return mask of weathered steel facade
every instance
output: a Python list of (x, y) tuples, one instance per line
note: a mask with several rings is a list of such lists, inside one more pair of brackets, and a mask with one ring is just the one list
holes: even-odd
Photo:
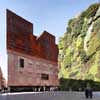
[(36, 86), (41, 87), (39, 86), (55, 87), (59, 85), (58, 74), (58, 48), (56, 44), (55, 43), (55, 37), (47, 32), (45, 31), (38, 37), (37, 38), (34, 34), (33, 36), (33, 24), (27, 21), (19, 16), (8, 10), (7, 11), (7, 44), (8, 62), (8, 86), (11, 87), (19, 87), (23, 86), (27, 87), (31, 86), (32, 87)]

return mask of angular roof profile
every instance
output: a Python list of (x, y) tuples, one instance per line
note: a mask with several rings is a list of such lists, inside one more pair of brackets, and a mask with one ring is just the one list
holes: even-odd
[(55, 36), (51, 34), (45, 30), (44, 30), (40, 36), (37, 38), (39, 38), (45, 35), (49, 35), (53, 37), (55, 37)]
[(27, 23), (32, 24), (34, 24), (20, 16), (8, 9), (6, 9), (6, 14), (9, 13), (20, 18), (21, 19), (25, 21), (27, 21)]
[[(24, 33), (28, 33), (29, 35), (29, 33), (33, 34), (33, 24), (25, 19), (21, 17), (13, 12), (7, 9), (6, 12), (6, 14), (7, 18), (6, 16), (7, 20), (7, 25), (8, 29), (7, 27), (8, 31), (15, 31), (13, 32), (18, 31), (20, 31), (18, 32), (23, 31)], [(23, 29), (24, 27), (24, 31)]]
[[(38, 37), (34, 35), (33, 34), (33, 24), (21, 17), (17, 15), (11, 11), (7, 9), (7, 49), (10, 50), (18, 52), (27, 54), (33, 56), (38, 57), (49, 60), (54, 61), (56, 62), (58, 57), (58, 48), (56, 44), (55, 43), (55, 36), (46, 31), (42, 31), (44, 32)], [(49, 55), (53, 56), (51, 58), (48, 56), (47, 58), (47, 55)], [(49, 51), (48, 49), (47, 47), (49, 47)]]
[(55, 36), (51, 34), (45, 30), (46, 31), (41, 32), (43, 33), (36, 39), (39, 40), (49, 38), (50, 39), (51, 37), (51, 39), (55, 44)]

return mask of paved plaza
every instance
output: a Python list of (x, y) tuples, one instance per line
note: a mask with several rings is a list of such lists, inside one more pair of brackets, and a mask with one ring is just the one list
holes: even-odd
[(39, 92), (37, 93), (33, 92), (35, 93), (31, 92), (29, 93), (9, 93), (1, 94), (0, 96), (0, 100), (100, 100), (100, 92), (95, 92), (93, 93), (94, 95), (92, 99), (86, 99), (83, 92)]

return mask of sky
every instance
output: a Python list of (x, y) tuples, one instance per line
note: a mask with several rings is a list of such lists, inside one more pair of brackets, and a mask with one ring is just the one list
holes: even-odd
[(14, 12), (18, 15), (33, 23), (34, 27), (34, 29), (33, 30), (35, 35), (38, 36), (45, 30), (54, 35), (55, 35), (56, 39), (56, 43), (58, 43), (59, 39), (59, 37), (63, 36), (63, 35), (66, 30), (67, 24), (69, 19), (73, 18), (76, 15), (80, 13), (85, 10), (88, 6), (94, 3), (100, 2), (100, 0), (0, 0), (0, 65), (1, 67), (5, 78), (7, 79), (7, 58), (6, 41), (6, 9), (8, 9)]

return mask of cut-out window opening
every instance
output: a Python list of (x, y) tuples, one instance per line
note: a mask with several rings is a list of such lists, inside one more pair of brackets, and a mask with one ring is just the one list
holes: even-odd
[(24, 68), (24, 59), (20, 58), (20, 67), (23, 68)]
[(49, 80), (49, 75), (47, 74), (41, 74), (41, 79), (44, 80)]

